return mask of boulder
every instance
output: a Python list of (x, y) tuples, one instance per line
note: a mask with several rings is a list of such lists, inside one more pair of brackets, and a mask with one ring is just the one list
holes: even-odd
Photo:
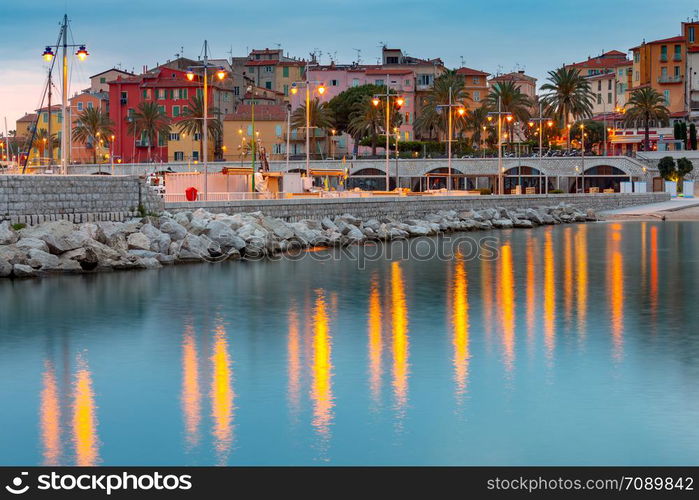
[(224, 252), (226, 252), (232, 248), (238, 251), (242, 250), (246, 244), (245, 240), (236, 234), (230, 226), (218, 220), (212, 220), (209, 223), (204, 234), (219, 245)]
[(144, 233), (136, 232), (128, 235), (127, 240), (128, 248), (130, 249), (151, 250), (151, 241)]
[(2, 259), (13, 265), (18, 264), (27, 264), (27, 250), (19, 248), (15, 245), (5, 245), (0, 247), (0, 259)]
[(49, 252), (49, 248), (45, 241), (36, 238), (30, 237), (19, 239), (16, 244), (17, 247), (26, 251), (33, 248), (44, 251), (45, 252)]
[(514, 225), (511, 219), (507, 218), (507, 219), (502, 218), (504, 219), (494, 219), (492, 222), (493, 226), (496, 228), (504, 229), (508, 228), (512, 228)]
[(182, 225), (175, 220), (171, 219), (167, 219), (160, 222), (160, 231), (170, 236), (171, 241), (178, 241), (182, 240), (186, 237), (187, 233), (187, 229)]
[(352, 243), (360, 243), (365, 240), (365, 236), (363, 232), (355, 225), (351, 225), (349, 231), (344, 235), (347, 240)]
[[(289, 239), (294, 236), (294, 231), (282, 220), (270, 217), (263, 217), (261, 220), (261, 225), (275, 235), (278, 239)], [(306, 225), (308, 228), (308, 224), (303, 224)]]
[(13, 275), (18, 278), (26, 278), (33, 277), (37, 276), (37, 271), (29, 265), (19, 264), (15, 264), (13, 267)]
[(378, 232), (381, 223), (380, 223), (377, 219), (374, 218), (367, 220), (363, 225), (364, 228), (371, 228), (375, 233)]
[(533, 228), (534, 226), (533, 222), (527, 219), (516, 219), (513, 224), (514, 224), (514, 227), (521, 228)]
[(8, 221), (0, 222), (0, 245), (7, 245), (17, 243), (19, 236), (15, 230), (13, 229)]
[(0, 258), (0, 278), (7, 277), (11, 276), (13, 266), (7, 260)]
[[(183, 226), (183, 227), (187, 227), (191, 220), (193, 214), (189, 211), (184, 211), (175, 213), (173, 217), (173, 221)], [(162, 228), (161, 226), (161, 230), (163, 230)]]
[(167, 253), (171, 240), (169, 235), (161, 231), (151, 224), (147, 223), (142, 226), (140, 232), (147, 236), (150, 241), (150, 249), (155, 252), (160, 253)]
[(84, 271), (84, 270), (80, 263), (75, 260), (66, 258), (64, 253), (59, 257), (60, 263), (59, 269), (61, 272), (74, 273), (78, 273)]
[(339, 231), (339, 229), (335, 223), (328, 217), (326, 217), (321, 220), (321, 225), (323, 229), (335, 231)]
[(30, 237), (42, 240), (46, 242), (51, 253), (58, 254), (81, 247), (90, 238), (86, 231), (82, 230), (76, 230), (75, 226), (71, 221), (64, 220), (45, 222), (39, 225), (23, 229), (20, 233), (22, 237)]
[(158, 269), (162, 267), (162, 265), (156, 258), (152, 257), (147, 257), (139, 259), (139, 263), (143, 268), (148, 269)]
[(46, 271), (58, 270), (60, 267), (60, 261), (57, 256), (37, 249), (30, 249), (28, 252), (29, 259), (28, 264), (35, 269), (40, 269)]
[(408, 227), (408, 231), (411, 236), (426, 236), (430, 234), (430, 229), (424, 226), (420, 225), (411, 225)]
[(85, 247), (77, 249), (65, 253), (61, 255), (62, 264), (64, 269), (71, 266), (67, 261), (71, 261), (77, 263), (80, 269), (90, 271), (96, 269), (99, 264), (98, 256), (96, 251), (89, 247)]
[[(199, 261), (209, 257), (209, 253), (207, 245), (207, 241), (203, 240), (198, 236), (190, 234), (181, 242), (173, 243), (177, 248), (176, 253), (178, 260), (190, 261), (192, 260)], [(171, 247), (170, 252), (173, 253)]]

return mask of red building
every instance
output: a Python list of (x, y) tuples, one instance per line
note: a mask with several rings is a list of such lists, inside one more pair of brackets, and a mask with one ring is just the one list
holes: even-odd
[[(176, 123), (181, 121), (194, 96), (203, 94), (203, 83), (201, 74), (195, 75), (193, 82), (188, 80), (186, 71), (165, 66), (160, 66), (143, 74), (130, 77), (119, 77), (115, 80), (109, 82), (110, 117), (114, 123), (116, 137), (113, 153), (116, 160), (125, 163), (148, 162), (148, 142), (145, 137), (135, 137), (129, 134), (128, 126), (140, 103), (146, 101), (156, 102), (170, 119), (172, 127), (170, 137), (158, 137), (156, 143), (151, 145), (151, 156), (154, 162), (167, 162), (169, 157), (168, 141), (182, 141)], [(218, 107), (222, 115), (233, 110), (234, 98), (230, 83), (223, 82), (212, 81), (209, 87), (208, 101), (210, 106)], [(198, 157), (200, 137), (191, 137), (187, 155)], [(210, 140), (211, 149), (215, 146)]]

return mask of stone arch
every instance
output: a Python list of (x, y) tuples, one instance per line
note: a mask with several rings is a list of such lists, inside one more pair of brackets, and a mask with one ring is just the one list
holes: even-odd
[[(447, 184), (449, 168), (446, 166), (431, 169), (425, 172), (423, 175), (426, 179), (423, 187), (427, 189), (442, 189), (447, 188), (448, 182)], [(452, 178), (452, 189), (457, 190), (462, 190), (475, 189), (475, 178), (471, 179), (466, 176), (463, 171), (452, 166), (451, 170)], [(417, 185), (412, 187), (415, 192), (421, 188)]]
[[(386, 174), (384, 170), (371, 167), (362, 167), (352, 172), (350, 176), (347, 180), (347, 188), (352, 189), (359, 188), (363, 190), (385, 190), (386, 188), (385, 176)], [(391, 177), (389, 180), (389, 189), (393, 189), (395, 186), (395, 180)]]
[(518, 188), (516, 187), (521, 185), (521, 192), (526, 193), (526, 188), (535, 188), (536, 193), (544, 193), (545, 175), (543, 171), (537, 168), (526, 165), (518, 165), (504, 170), (504, 177), (503, 181), (505, 192), (510, 192)]
[[(605, 164), (598, 164), (585, 169), (582, 178), (579, 182), (583, 182), (583, 188), (585, 192), (589, 192), (590, 188), (597, 188), (601, 192), (607, 189), (614, 189), (615, 192), (620, 192), (621, 182), (631, 181), (632, 174), (617, 166)], [(574, 185), (571, 190), (576, 189)]]

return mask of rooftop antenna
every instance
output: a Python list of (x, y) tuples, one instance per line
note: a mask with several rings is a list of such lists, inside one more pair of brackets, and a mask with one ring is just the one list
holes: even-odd
[(276, 45), (278, 50), (281, 49), (281, 43), (276, 43), (273, 45)]
[(357, 55), (356, 56), (356, 63), (359, 64), (361, 63), (361, 49), (354, 48), (353, 50), (356, 51)]
[(465, 67), (465, 60), (464, 56), (460, 56), (461, 67)]

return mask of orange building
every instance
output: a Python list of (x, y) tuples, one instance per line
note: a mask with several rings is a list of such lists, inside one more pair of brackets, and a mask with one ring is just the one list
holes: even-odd
[(470, 99), (467, 103), (468, 110), (472, 110), (481, 107), (488, 95), (488, 86), (487, 77), (491, 75), (485, 72), (465, 67), (462, 67), (456, 70), (456, 74), (463, 76), (465, 80), (464, 85), (465, 90), (469, 93)]

